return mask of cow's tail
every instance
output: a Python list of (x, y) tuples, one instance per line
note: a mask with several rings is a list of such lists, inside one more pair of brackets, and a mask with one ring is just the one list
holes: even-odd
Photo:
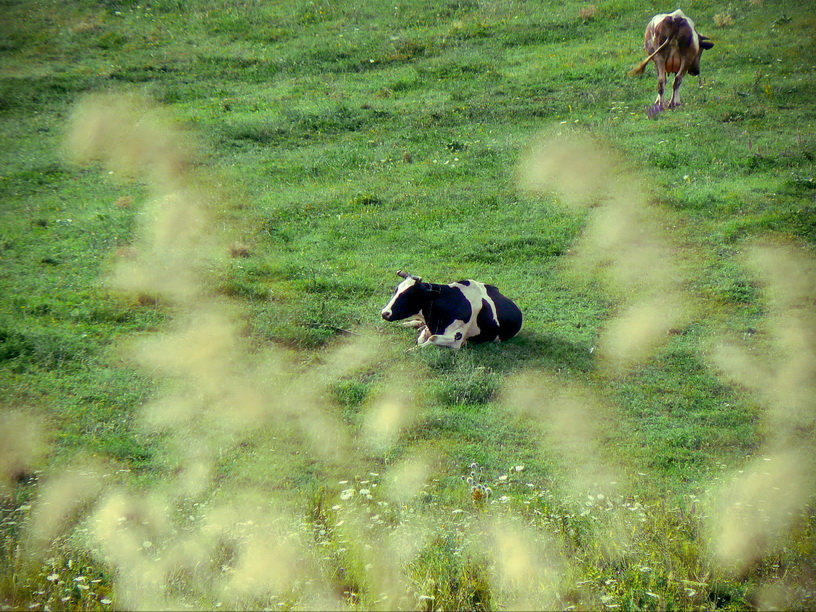
[(659, 47), (637, 66), (629, 72), (629, 76), (637, 76), (643, 73), (647, 65), (653, 58), (660, 51), (672, 40), (673, 36), (669, 36)]

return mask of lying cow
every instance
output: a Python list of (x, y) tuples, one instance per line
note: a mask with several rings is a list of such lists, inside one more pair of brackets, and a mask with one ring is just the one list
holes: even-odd
[(667, 108), (675, 108), (681, 104), (679, 90), (686, 72), (697, 77), (700, 73), (700, 60), (703, 50), (710, 49), (715, 45), (706, 37), (698, 34), (692, 21), (679, 9), (669, 14), (659, 14), (653, 17), (645, 31), (645, 49), (649, 56), (637, 67), (629, 73), (633, 75), (642, 74), (649, 61), (654, 61), (658, 77), (658, 95), (652, 113), (658, 113), (666, 108), (664, 93), (668, 73), (675, 73), (672, 95)]
[(522, 325), (522, 313), (516, 304), (504, 295), (494, 286), (471, 280), (464, 280), (445, 285), (426, 283), (419, 277), (399, 271), (398, 275), (405, 279), (397, 287), (392, 298), (382, 310), (381, 315), (386, 321), (410, 320), (407, 324), (421, 330), (417, 341), (419, 345), (431, 344), (458, 349), (467, 341), (477, 343), (510, 339), (517, 334)]

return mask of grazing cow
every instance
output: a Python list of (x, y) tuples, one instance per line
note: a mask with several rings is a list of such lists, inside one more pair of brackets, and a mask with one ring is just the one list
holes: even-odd
[(399, 271), (398, 275), (405, 279), (397, 287), (392, 298), (382, 310), (381, 315), (386, 321), (410, 320), (405, 324), (421, 330), (417, 342), (420, 346), (430, 344), (458, 349), (467, 341), (475, 343), (509, 339), (516, 335), (522, 326), (522, 313), (516, 304), (504, 295), (494, 286), (471, 280), (464, 280), (445, 285), (426, 283), (419, 277)]
[(679, 90), (686, 72), (697, 77), (700, 72), (700, 60), (703, 50), (710, 49), (714, 46), (707, 37), (699, 35), (692, 20), (679, 9), (669, 14), (659, 14), (653, 17), (645, 31), (645, 50), (649, 55), (641, 64), (631, 71), (632, 76), (642, 74), (649, 61), (654, 61), (658, 77), (658, 96), (652, 110), (655, 114), (665, 109), (664, 91), (668, 73), (675, 73), (672, 95), (667, 108), (674, 108), (681, 105)]

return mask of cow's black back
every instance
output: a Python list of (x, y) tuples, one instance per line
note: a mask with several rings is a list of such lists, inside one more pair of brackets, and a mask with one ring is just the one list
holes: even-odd
[(434, 292), (428, 304), (422, 308), (422, 312), (429, 330), (434, 334), (442, 334), (448, 326), (456, 320), (469, 321), (472, 315), (472, 309), (469, 301), (463, 297), (460, 290), (446, 285), (438, 285), (434, 284), (430, 286)]
[(496, 317), (499, 323), (498, 336), (501, 341), (507, 340), (515, 336), (521, 329), (523, 320), (523, 316), (519, 307), (511, 300), (499, 292), (498, 288), (492, 285), (485, 284), (486, 291), (496, 307)]
[(473, 343), (480, 343), (492, 341), (498, 337), (500, 332), (500, 328), (495, 319), (492, 307), (487, 300), (482, 299), (481, 308), (477, 317), (477, 323), (480, 333), (467, 339)]

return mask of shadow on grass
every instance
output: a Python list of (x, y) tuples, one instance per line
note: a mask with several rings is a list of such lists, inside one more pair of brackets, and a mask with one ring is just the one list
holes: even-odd
[[(570, 341), (562, 337), (552, 334), (522, 331), (518, 337), (503, 344), (494, 347), (504, 351), (504, 360), (506, 365), (516, 369), (515, 362), (524, 367), (538, 367), (546, 369), (573, 370), (584, 372), (592, 371), (595, 367), (595, 361), (591, 352), (592, 346), (588, 343)], [(497, 364), (495, 370), (502, 370)]]
[(486, 368), (500, 375), (509, 375), (531, 369), (590, 372), (595, 366), (590, 344), (572, 342), (556, 335), (523, 330), (518, 336), (508, 341), (499, 343), (471, 344), (459, 351), (440, 349), (432, 352), (431, 347), (422, 350), (428, 365), (436, 372), (454, 373), (472, 368)]

